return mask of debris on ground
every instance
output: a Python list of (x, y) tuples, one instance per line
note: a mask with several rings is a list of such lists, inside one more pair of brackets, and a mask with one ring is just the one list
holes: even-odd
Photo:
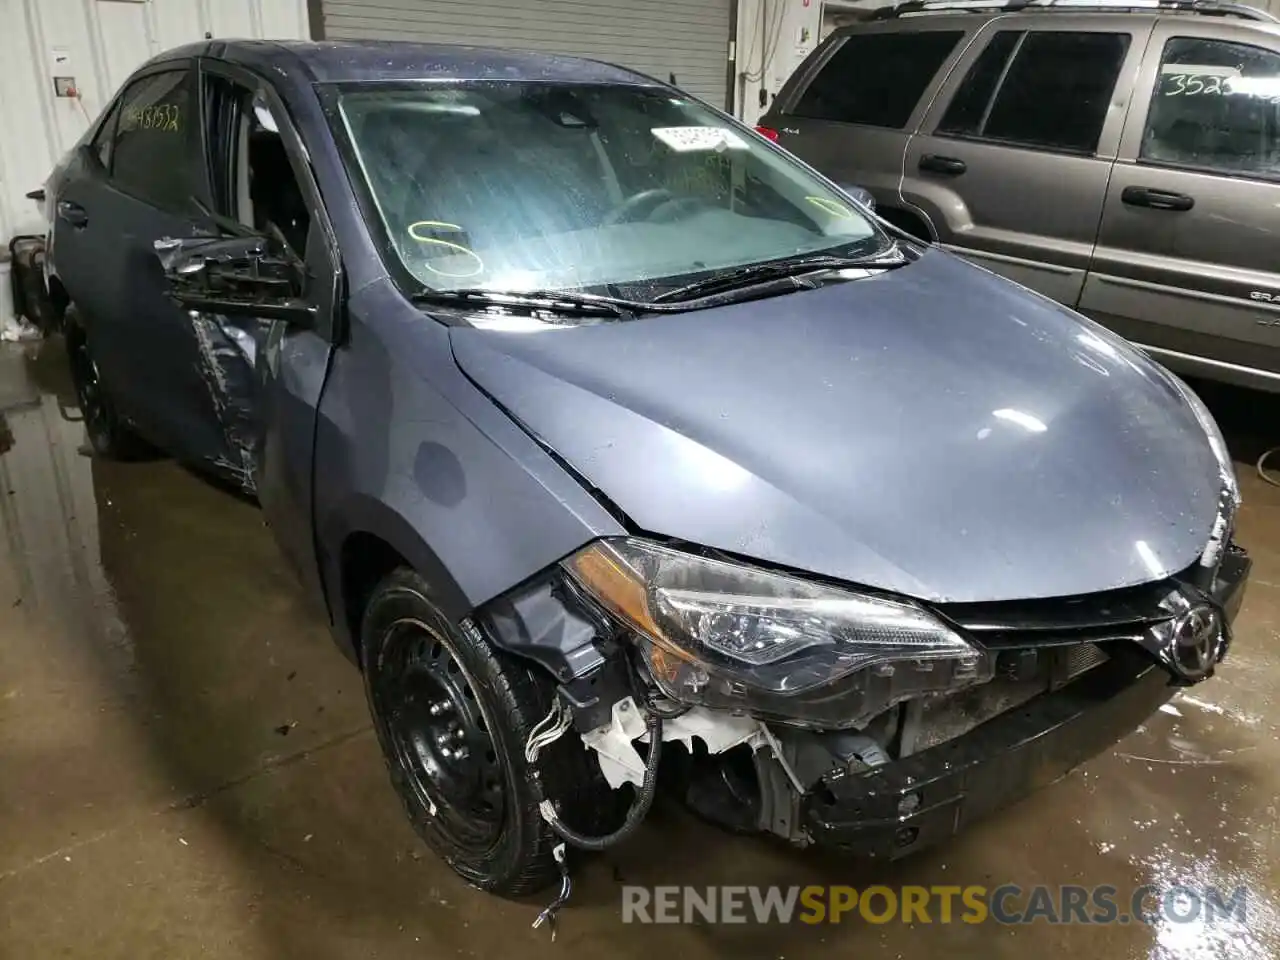
[(0, 341), (7, 342), (27, 342), (41, 339), (42, 333), (38, 328), (21, 317), (14, 317), (0, 320)]

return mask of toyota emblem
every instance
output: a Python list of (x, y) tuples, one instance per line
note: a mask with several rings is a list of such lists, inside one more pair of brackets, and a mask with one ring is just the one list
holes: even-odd
[(1174, 621), (1167, 653), (1172, 666), (1186, 680), (1199, 680), (1208, 675), (1220, 658), (1225, 637), (1221, 616), (1215, 608), (1206, 604), (1198, 604), (1183, 613)]

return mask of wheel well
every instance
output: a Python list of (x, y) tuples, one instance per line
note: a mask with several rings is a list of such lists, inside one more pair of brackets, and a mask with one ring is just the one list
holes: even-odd
[(932, 231), (924, 218), (913, 212), (891, 207), (878, 207), (876, 211), (879, 216), (894, 226), (925, 242), (932, 243), (935, 239)]
[(340, 554), (341, 585), (343, 605), (350, 637), (359, 663), (361, 641), (360, 628), (365, 608), (375, 588), (393, 569), (412, 566), (396, 549), (376, 535), (364, 532), (356, 532), (349, 535), (343, 543)]

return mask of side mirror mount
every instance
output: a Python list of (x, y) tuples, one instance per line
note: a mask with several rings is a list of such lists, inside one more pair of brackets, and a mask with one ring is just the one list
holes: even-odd
[(225, 238), (199, 237), (178, 239), (166, 238), (155, 241), (154, 247), (168, 284), (168, 296), (184, 309), (234, 316), (250, 316), (265, 319), (276, 319), (307, 326), (315, 321), (316, 307), (303, 298), (304, 266), (286, 247), (268, 237), (253, 234)]
[(850, 197), (874, 213), (875, 210), (875, 200), (871, 193), (865, 188), (854, 184), (845, 183), (840, 185), (842, 190)]

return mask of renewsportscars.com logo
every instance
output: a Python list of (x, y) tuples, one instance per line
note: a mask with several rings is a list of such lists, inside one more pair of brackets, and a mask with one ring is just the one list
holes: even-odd
[(1048, 924), (1129, 924), (1246, 922), (1248, 893), (1244, 886), (1227, 892), (1214, 887), (1144, 885), (1124, 890), (1110, 885), (1021, 886), (1009, 883), (998, 887), (948, 885), (891, 887), (880, 885), (858, 888), (851, 886), (760, 887), (756, 886), (658, 887), (626, 886), (622, 887), (622, 919), (624, 923), (700, 923), (815, 924), (848, 922), (883, 923)]

